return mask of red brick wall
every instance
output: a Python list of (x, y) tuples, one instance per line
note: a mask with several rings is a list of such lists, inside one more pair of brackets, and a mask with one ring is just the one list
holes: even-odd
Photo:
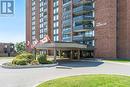
[(128, 35), (127, 33), (128, 37), (127, 35), (128, 39), (128, 43), (127, 41), (128, 44), (127, 47), (128, 49), (127, 54), (127, 58), (130, 58), (130, 0), (127, 0), (127, 25)]
[(53, 0), (48, 0), (48, 5), (49, 3), (48, 8), (48, 34), (52, 42), (53, 40)]
[(62, 41), (62, 0), (59, 0), (59, 40)]
[(100, 25), (98, 23), (102, 24), (107, 23), (106, 25), (98, 26), (96, 26), (95, 33), (95, 42), (96, 40), (95, 44), (96, 42), (95, 47), (95, 57), (111, 58), (116, 58), (116, 0), (97, 0), (95, 1), (96, 3), (96, 11), (95, 9), (96, 15), (96, 25)]
[[(29, 40), (31, 43), (31, 27), (32, 29), (31, 24), (31, 14), (32, 16), (31, 11), (31, 0), (26, 0), (26, 44)], [(31, 51), (31, 49), (27, 47), (26, 46), (27, 51)]]
[(118, 57), (126, 57), (127, 52), (126, 48), (127, 50), (127, 20), (126, 22), (127, 18), (127, 4), (126, 0), (125, 1), (121, 0), (118, 0), (118, 28), (117, 33), (118, 41), (117, 45), (118, 45), (117, 51), (118, 49), (117, 54), (118, 52)]
[(119, 1), (118, 5), (119, 3), (118, 7), (119, 5), (119, 9), (118, 16), (119, 18), (118, 23), (118, 27), (119, 25), (117, 32), (118, 30), (118, 46), (117, 50), (118, 54), (118, 57), (123, 58), (130, 58), (130, 9), (129, 11), (130, 7), (130, 0), (117, 0)]

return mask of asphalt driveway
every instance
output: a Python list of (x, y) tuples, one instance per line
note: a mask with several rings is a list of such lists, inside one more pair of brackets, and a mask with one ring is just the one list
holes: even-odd
[[(57, 78), (69, 76), (85, 74), (117, 74), (126, 75), (130, 75), (130, 65), (117, 64), (112, 63), (96, 62), (91, 62), (83, 61), (81, 62), (60, 62), (59, 66), (72, 67), (72, 69), (60, 69), (55, 67), (47, 68), (41, 68), (25, 69), (5, 69), (0, 67), (0, 87), (35, 87), (35, 85), (36, 85), (44, 81), (45, 81)], [(8, 59), (1, 59), (0, 61), (0, 65), (1, 64), (8, 61)]]

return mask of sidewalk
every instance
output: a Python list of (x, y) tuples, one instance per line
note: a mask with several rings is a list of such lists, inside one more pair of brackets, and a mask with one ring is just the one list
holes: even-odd
[(129, 65), (130, 67), (130, 62), (123, 62), (125, 63), (121, 62), (116, 62), (104, 60), (102, 60), (102, 62), (111, 63), (124, 65)]
[(4, 63), (8, 62), (12, 60), (12, 58), (6, 58), (8, 59), (4, 58), (1, 58), (0, 61), (0, 66)]

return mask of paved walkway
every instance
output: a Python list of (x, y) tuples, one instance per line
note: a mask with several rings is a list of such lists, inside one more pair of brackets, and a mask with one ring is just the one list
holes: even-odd
[[(116, 64), (112, 63), (94, 62), (89, 62), (83, 61), (81, 62), (62, 62), (61, 61), (60, 66), (71, 67), (73, 68), (71, 69), (59, 69), (55, 67), (47, 68), (43, 68), (27, 69), (4, 69), (0, 67), (0, 87), (33, 87), (37, 84), (41, 83), (41, 82), (57, 78), (69, 76), (85, 74), (117, 74), (126, 75), (130, 75), (130, 66), (128, 65)], [(9, 61), (6, 59), (1, 59), (0, 61), (0, 65), (1, 63)]]
[(107, 61), (102, 61), (104, 62), (117, 64), (128, 65), (130, 66), (130, 62), (126, 62), (122, 63), (124, 62), (119, 62)]

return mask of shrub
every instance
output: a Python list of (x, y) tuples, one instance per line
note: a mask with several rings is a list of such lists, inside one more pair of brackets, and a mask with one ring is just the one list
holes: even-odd
[(52, 61), (47, 61), (46, 64), (52, 64), (54, 62)]
[(39, 64), (38, 60), (34, 60), (30, 63), (33, 65), (38, 65)]
[(35, 58), (33, 54), (29, 53), (23, 53), (18, 55), (17, 54), (16, 58), (13, 59), (12, 64), (19, 65), (26, 65), (31, 63)]
[(13, 59), (12, 64), (19, 65), (27, 65), (28, 64), (26, 59)]
[(39, 55), (37, 58), (38, 62), (41, 64), (46, 64), (47, 62), (47, 58), (45, 54), (41, 54), (43, 55)]
[(16, 59), (26, 59), (27, 63), (31, 63), (35, 58), (33, 54), (29, 53), (23, 53), (21, 54), (17, 56), (16, 55)]

